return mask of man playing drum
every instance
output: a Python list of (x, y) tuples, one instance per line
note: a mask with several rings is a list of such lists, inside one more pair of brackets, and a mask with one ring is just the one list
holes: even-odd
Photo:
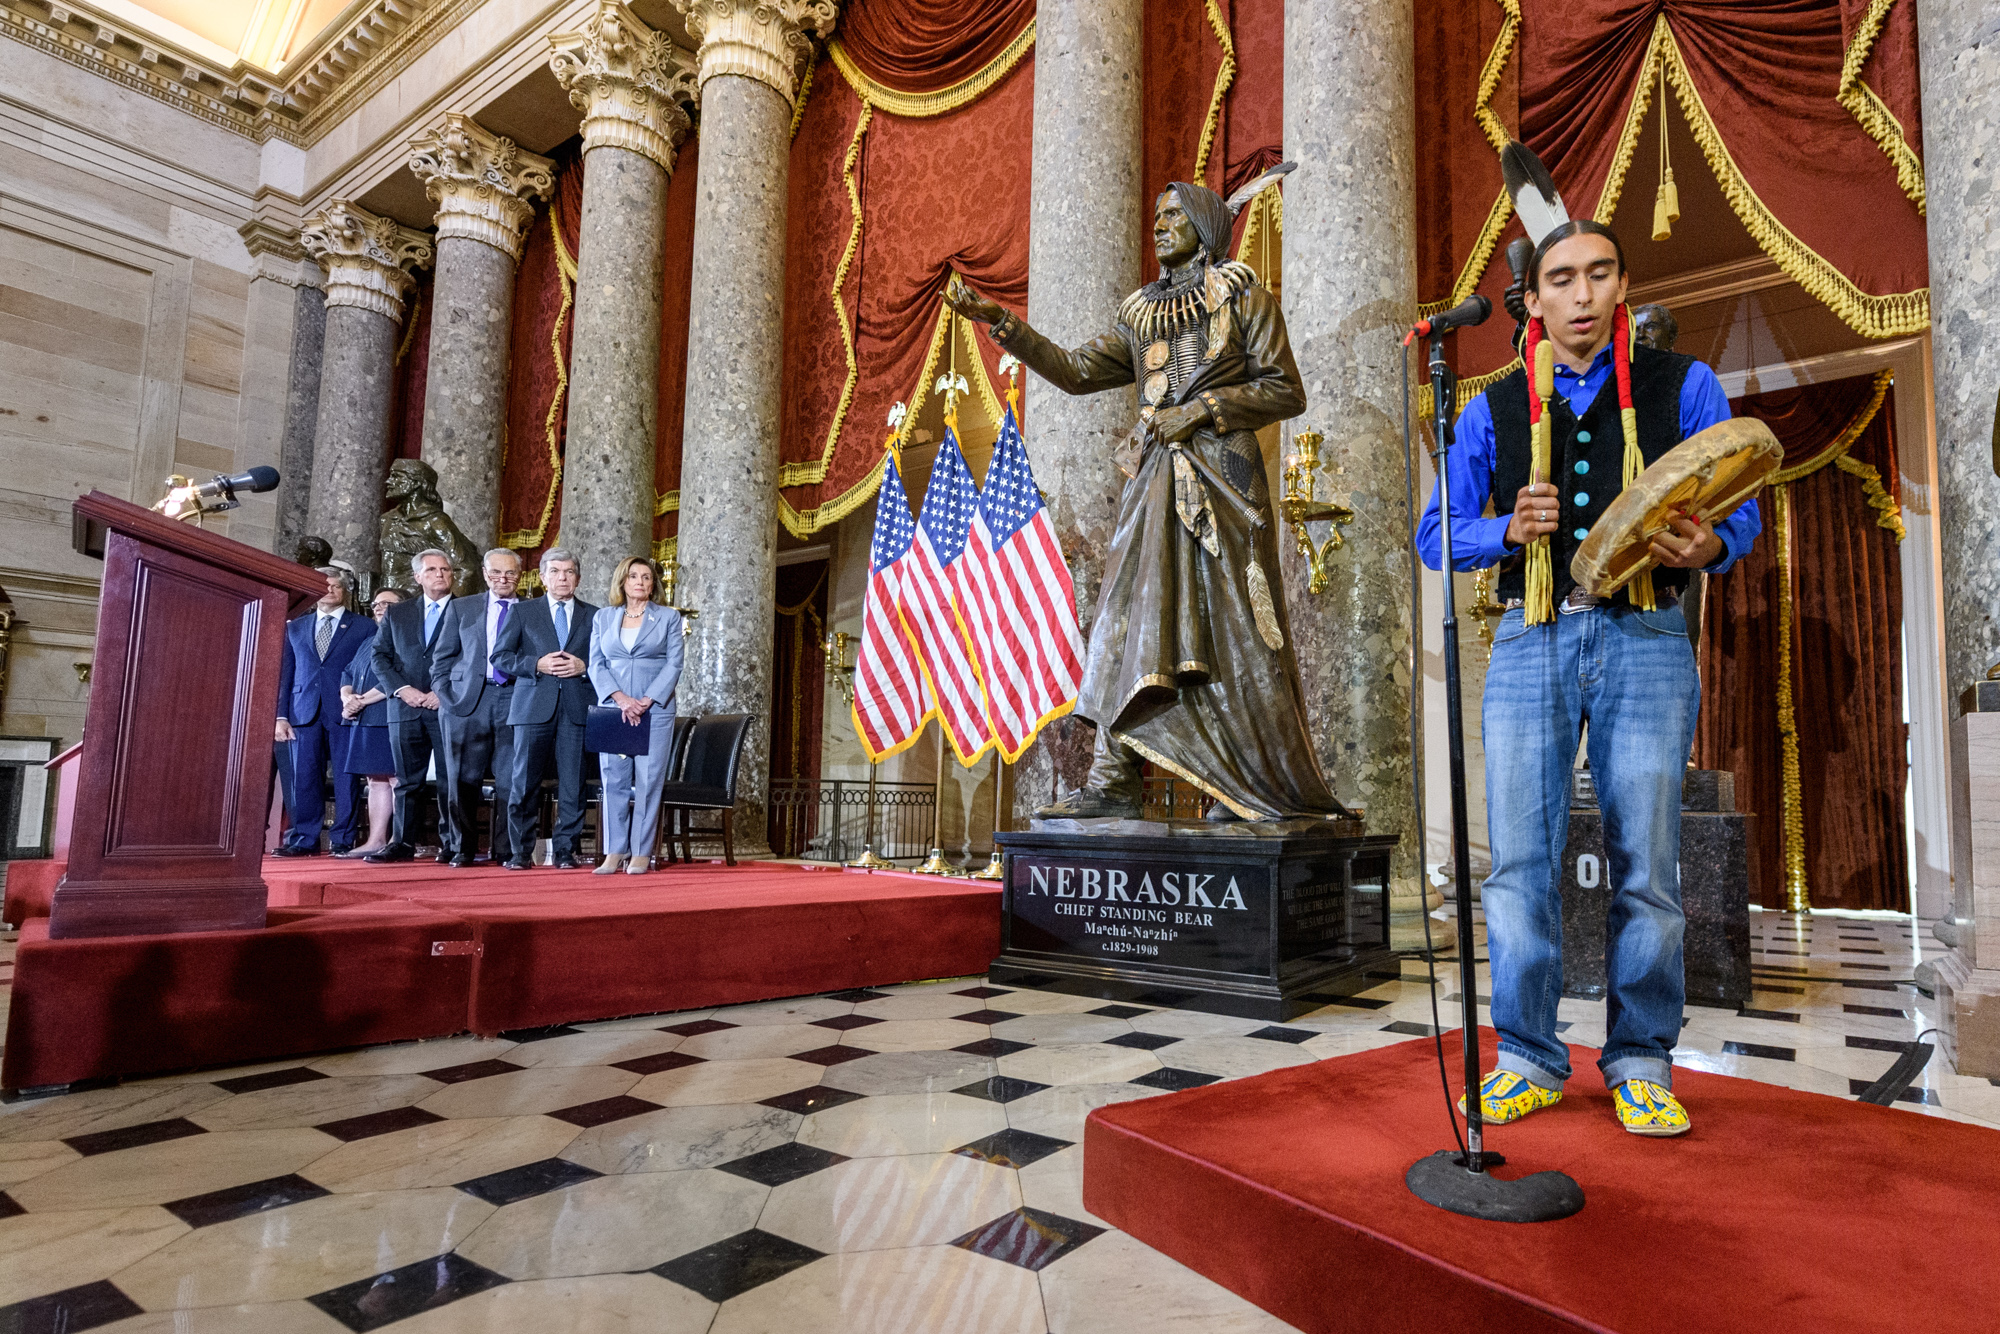
[[(1723, 572), (1751, 548), (1761, 528), (1754, 500), (1713, 525), (1703, 516), (1680, 518), (1651, 542), (1657, 567), (1603, 600), (1586, 595), (1570, 576), (1571, 558), (1596, 519), (1640, 470), (1692, 435), (1730, 416), (1727, 400), (1712, 369), (1690, 357), (1632, 345), (1623, 249), (1609, 228), (1591, 221), (1563, 222), (1543, 235), (1528, 270), (1526, 364), (1463, 408), (1450, 455), (1454, 560), (1460, 571), (1500, 565), (1497, 591), (1507, 608), (1496, 631), (1482, 707), (1492, 871), (1483, 885), (1499, 1056), (1479, 1091), (1486, 1121), (1506, 1123), (1558, 1101), (1571, 1064), (1556, 1030), (1562, 979), (1560, 860), (1566, 845), (1574, 759), (1585, 720), (1613, 893), (1607, 928), (1606, 1036), (1599, 1065), (1624, 1128), (1642, 1135), (1678, 1135), (1690, 1128), (1687, 1113), (1671, 1093), (1671, 1055), (1684, 1017), (1683, 916), (1678, 873), (1682, 787), (1701, 691), (1678, 597), (1692, 571)], [(1441, 559), (1436, 492), (1417, 531), (1420, 554), (1435, 569)], [(1543, 344), (1554, 350), (1553, 392), (1538, 398), (1532, 371)], [(1496, 517), (1481, 517), (1490, 497)]]

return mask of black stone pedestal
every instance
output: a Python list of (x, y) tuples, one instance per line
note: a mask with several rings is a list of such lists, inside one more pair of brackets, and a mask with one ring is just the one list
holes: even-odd
[[(1733, 810), (1733, 776), (1723, 771), (1690, 771), (1683, 793), (1681, 857), (1681, 893), (1686, 925), (1683, 947), (1687, 999), (1694, 1004), (1744, 1005), (1751, 993), (1748, 911), (1754, 852), (1750, 822), (1756, 817)], [(1607, 916), (1612, 899), (1611, 879), (1604, 851), (1602, 816), (1586, 780), (1588, 771), (1580, 774), (1570, 815), (1568, 844), (1562, 865), (1564, 995), (1599, 1000), (1606, 995)]]
[(997, 984), (1281, 1021), (1399, 976), (1399, 964), (1389, 948), (1388, 871), (1394, 836), (1363, 836), (1357, 821), (1174, 823), (1129, 820), (1039, 821), (1032, 831), (999, 834), (1004, 856), (1003, 949), (989, 973)]

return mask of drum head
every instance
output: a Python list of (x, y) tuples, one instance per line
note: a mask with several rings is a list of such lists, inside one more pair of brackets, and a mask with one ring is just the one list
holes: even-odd
[(1781, 465), (1783, 448), (1764, 422), (1745, 418), (1720, 422), (1687, 439), (1646, 468), (1606, 509), (1573, 556), (1571, 574), (1588, 594), (1606, 598), (1656, 563), (1650, 551), (1650, 542), (1681, 515), (1717, 523), (1753, 496)]

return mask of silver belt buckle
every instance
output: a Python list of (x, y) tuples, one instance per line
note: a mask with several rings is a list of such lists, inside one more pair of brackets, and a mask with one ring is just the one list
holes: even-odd
[(1599, 606), (1605, 600), (1583, 591), (1580, 585), (1572, 587), (1559, 609), (1562, 614), (1572, 614)]

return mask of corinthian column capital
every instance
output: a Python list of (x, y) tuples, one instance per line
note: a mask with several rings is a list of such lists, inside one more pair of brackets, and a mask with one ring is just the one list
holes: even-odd
[(480, 241), (519, 260), (524, 232), (533, 212), (532, 199), (548, 195), (553, 188), (552, 161), (522, 150), (510, 139), (492, 134), (465, 115), (448, 112), (443, 127), (417, 136), (411, 143), (410, 169), (425, 185), (429, 199), (437, 205), (438, 241), (456, 237)]
[(811, 36), (826, 37), (835, 26), (839, 0), (673, 0), (685, 18), (688, 35), (700, 42), (698, 57), (702, 85), (718, 74), (736, 74), (766, 83), (790, 101), (794, 96), (799, 61), (811, 51)]
[(374, 311), (400, 324), (404, 314), (403, 300), (414, 283), (413, 270), (431, 264), (434, 252), (431, 237), (370, 213), (347, 200), (335, 199), (321, 212), (305, 220), (301, 233), (302, 245), (327, 273), (326, 306), (348, 305)]
[(601, 0), (596, 10), (578, 31), (550, 36), (552, 70), (584, 118), (581, 127), (585, 152), (609, 145), (640, 153), (672, 172), (676, 150), (693, 124), (683, 104), (697, 99), (694, 58), (667, 37), (648, 28), (619, 0)]

